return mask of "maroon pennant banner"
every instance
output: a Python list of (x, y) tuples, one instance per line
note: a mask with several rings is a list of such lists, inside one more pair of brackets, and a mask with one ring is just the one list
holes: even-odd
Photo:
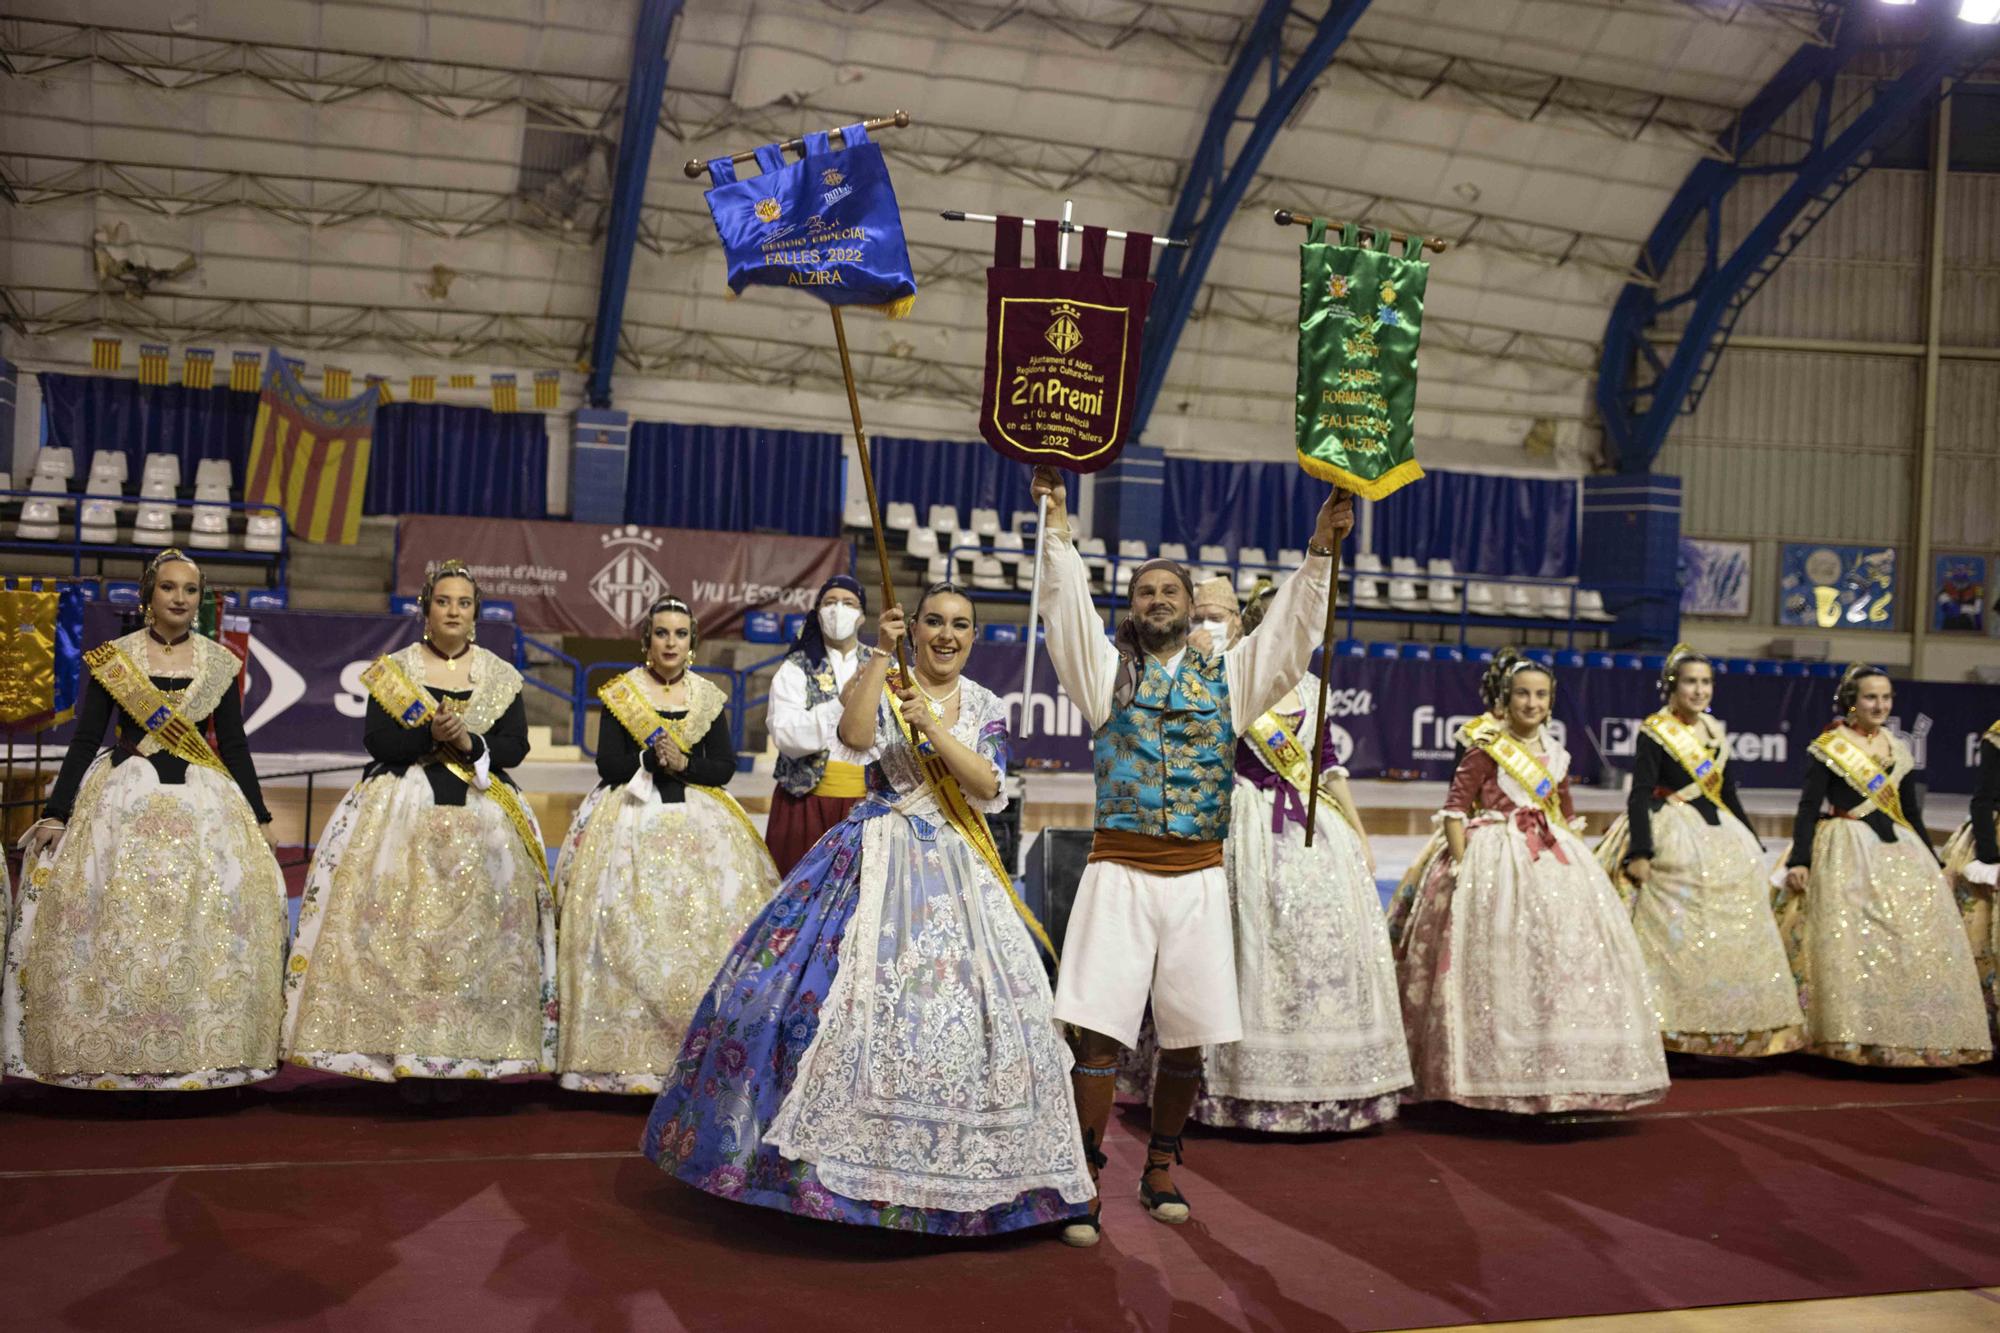
[(1114, 277), (1103, 273), (1108, 233), (1102, 227), (1083, 228), (1080, 269), (1071, 272), (1057, 267), (1059, 224), (1048, 219), (1035, 221), (1035, 266), (1020, 267), (1023, 219), (1001, 215), (996, 221), (995, 262), (989, 270), (987, 351), (980, 425), (983, 438), (1003, 455), (1031, 465), (1048, 464), (1083, 474), (1099, 470), (1116, 460), (1129, 428), (1140, 371), (1142, 333), (1154, 284), (1147, 277), (1153, 238), (1141, 232), (1127, 235), (1122, 273)]

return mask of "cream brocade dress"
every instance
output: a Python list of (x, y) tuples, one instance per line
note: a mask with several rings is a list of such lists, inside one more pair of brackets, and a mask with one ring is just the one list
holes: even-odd
[[(70, 1087), (178, 1091), (234, 1086), (270, 1078), (276, 1073), (288, 918), (282, 875), (237, 781), (204, 766), (189, 765), (182, 784), (164, 783), (148, 757), (161, 751), (150, 735), (138, 744), (138, 755), (114, 766), (106, 752), (90, 763), (59, 847), (27, 870), (6, 957), (0, 1039), (6, 1075)], [(196, 636), (194, 669), (177, 709), (192, 724), (208, 720), (234, 686), (241, 663), (223, 646)], [(144, 669), (144, 631), (117, 640), (125, 654)]]
[[(1625, 878), (1623, 865), (1631, 855), (1630, 814), (1621, 814), (1598, 845), (1598, 860), (1632, 910), (1632, 922), (1657, 993), (1665, 1049), (1684, 1054), (1755, 1057), (1797, 1050), (1805, 1044), (1804, 1019), (1772, 907), (1761, 841), (1727, 804), (1717, 807), (1718, 822), (1710, 825), (1693, 802), (1709, 802), (1700, 786), (1689, 782), (1649, 813), (1651, 877), (1644, 886)], [(1650, 735), (1642, 735), (1631, 800), (1651, 801), (1655, 774), (1671, 786), (1691, 777)], [(1722, 723), (1710, 715), (1696, 717), (1709, 759), (1722, 771), (1727, 762), (1727, 735)], [(1734, 801), (1733, 787), (1724, 791), (1725, 801)]]
[[(426, 755), (399, 771), (380, 762), (341, 800), (326, 829), (310, 870), (286, 984), (284, 1056), (289, 1062), (374, 1081), (420, 1078), (481, 1079), (544, 1072), (553, 1065), (556, 1032), (555, 911), (547, 881), (500, 804), (474, 785), (459, 806), (436, 801)], [(493, 765), (502, 768), (526, 753), (520, 674), (500, 657), (474, 645), (470, 655), (471, 688), (462, 708), (469, 731), (514, 752)], [(391, 655), (412, 681), (424, 681), (426, 649), (416, 643)], [(370, 746), (382, 727), (401, 728), (370, 700)], [(522, 805), (538, 853), (542, 840), (531, 809)], [(466, 764), (480, 776), (492, 749)]]
[[(1887, 843), (1862, 817), (1877, 808), (1865, 799), (1841, 817), (1820, 817), (1812, 835), (1808, 885), (1803, 894), (1779, 887), (1774, 896), (1778, 917), (1807, 1019), (1810, 1052), (1853, 1063), (1880, 1066), (1947, 1066), (1979, 1062), (1991, 1057), (1992, 1043), (1973, 953), (1951, 886), (1925, 838), (1900, 823)], [(1891, 735), (1892, 761), (1885, 771), (1890, 784), (1902, 790), (1916, 763), (1906, 743)], [(1807, 762), (1824, 774), (1828, 791), (1853, 792), (1846, 780), (1815, 756)], [(1790, 853), (1778, 859), (1779, 872), (1794, 858)]]
[[(681, 784), (681, 801), (664, 800), (655, 773), (641, 760), (628, 782), (601, 782), (581, 805), (558, 858), (560, 1034), (557, 1067), (563, 1087), (584, 1091), (657, 1094), (675, 1063), (692, 1019), (719, 967), (744, 930), (776, 892), (779, 879), (771, 854), (740, 805), (718, 785)], [(734, 765), (722, 690), (691, 673), (688, 715), (677, 724), (691, 752), (719, 733), (731, 769)], [(608, 709), (601, 724), (600, 755), (635, 745)]]

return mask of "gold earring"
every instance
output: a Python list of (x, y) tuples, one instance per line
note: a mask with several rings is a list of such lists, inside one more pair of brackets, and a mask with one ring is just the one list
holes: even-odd
[(476, 643), (477, 627), (477, 622), (475, 621), (468, 634), (468, 644)]
[(149, 604), (144, 608), (143, 617), (144, 625), (149, 628), (153, 626), (154, 622), (154, 608)]

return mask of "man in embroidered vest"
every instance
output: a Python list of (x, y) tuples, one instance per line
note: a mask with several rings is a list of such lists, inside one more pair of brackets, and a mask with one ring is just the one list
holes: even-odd
[(856, 636), (866, 607), (864, 590), (856, 579), (842, 573), (827, 580), (821, 589), (813, 615), (809, 616), (771, 682), (767, 720), (778, 754), (766, 840), (781, 876), (787, 875), (828, 829), (841, 822), (865, 793), (863, 772), (858, 766), (828, 760), (842, 713), (840, 694), (869, 653)]
[[(1242, 1037), (1224, 859), (1237, 735), (1301, 680), (1321, 631), (1337, 547), (1354, 525), (1351, 498), (1337, 491), (1322, 505), (1304, 566), (1277, 593), (1258, 631), (1224, 651), (1191, 651), (1188, 640), (1193, 588), (1186, 570), (1175, 561), (1153, 560), (1137, 571), (1115, 641), (1106, 638), (1092, 602), (1088, 573), (1070, 537), (1060, 474), (1039, 467), (1031, 489), (1049, 501), (1050, 524), (1040, 576), (1049, 656), (1066, 692), (1092, 726), (1096, 788), (1095, 837), (1063, 942), (1054, 1013), (1080, 1030), (1074, 1081), (1082, 1133), (1094, 1173), (1105, 1161), (1101, 1146), (1112, 1106), (1119, 1049), (1135, 1042), (1149, 997), (1161, 1049), (1140, 1200), (1158, 1221), (1184, 1223), (1190, 1212), (1169, 1171), (1181, 1156), (1181, 1132), (1201, 1085), (1201, 1047)], [(1072, 1245), (1093, 1245), (1099, 1236), (1096, 1211), (1062, 1233)]]

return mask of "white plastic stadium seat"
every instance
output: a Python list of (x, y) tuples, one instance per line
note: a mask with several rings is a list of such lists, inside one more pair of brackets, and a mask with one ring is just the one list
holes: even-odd
[(1430, 579), (1428, 591), (1430, 601), (1435, 609), (1448, 612), (1457, 610), (1459, 606), (1459, 582), (1451, 561), (1447, 559), (1433, 559), (1427, 562), (1426, 571)]
[(1105, 541), (1099, 537), (1084, 537), (1076, 540), (1075, 547), (1091, 577), (1093, 588), (1102, 589), (1107, 581), (1110, 562)]
[(926, 571), (926, 582), (932, 584), (946, 581), (950, 571), (950, 559), (942, 554), (928, 559)]
[(117, 539), (117, 505), (115, 500), (101, 497), (88, 498), (83, 502), (80, 517), (80, 539), (86, 542), (105, 544), (114, 544)]
[(155, 452), (146, 455), (142, 465), (141, 479), (142, 486), (162, 482), (171, 490), (177, 490), (180, 484), (181, 476), (180, 460), (176, 454)]
[(1467, 607), (1471, 615), (1490, 616), (1504, 614), (1499, 604), (1494, 585), (1484, 582), (1468, 581), (1466, 588)]
[(91, 457), (89, 475), (93, 481), (102, 479), (121, 484), (129, 477), (129, 459), (123, 451), (113, 450), (95, 450)]
[(1384, 590), (1384, 582), (1379, 576), (1371, 576), (1358, 573), (1353, 581), (1352, 597), (1356, 606), (1365, 609), (1383, 609), (1388, 605)]
[(1026, 553), (1026, 544), (1022, 534), (1014, 531), (997, 531), (991, 535), (989, 542), (996, 550), (996, 558), (1005, 565), (1016, 566), (1032, 563), (1032, 557)]
[[(844, 528), (866, 530), (872, 527), (865, 489), (846, 496), (843, 511), (842, 520)], [(885, 529), (890, 526), (885, 519)]]
[(197, 464), (195, 484), (198, 491), (204, 487), (217, 487), (223, 494), (217, 498), (226, 499), (234, 481), (229, 462), (225, 459), (204, 459)]
[(1212, 570), (1224, 570), (1233, 564), (1228, 547), (1218, 545), (1201, 545), (1198, 552), (1198, 562), (1202, 567)]
[(43, 447), (38, 450), (34, 466), (34, 473), (38, 475), (46, 474), (67, 481), (76, 475), (73, 451), (67, 447)]
[(998, 559), (990, 555), (980, 555), (973, 560), (971, 584), (974, 588), (995, 591), (1003, 591), (1010, 587), (1004, 567)]
[(1185, 544), (1179, 543), (1163, 543), (1159, 546), (1159, 558), (1167, 560), (1173, 560), (1185, 565), (1189, 563), (1188, 553)]
[(282, 548), (282, 523), (279, 515), (272, 513), (252, 513), (247, 520), (244, 542), (244, 548), (249, 551), (276, 552)]
[(1246, 597), (1254, 590), (1259, 580), (1270, 577), (1271, 572), (1265, 549), (1258, 547), (1242, 547), (1237, 554), (1236, 588), (1239, 598)]
[(956, 530), (951, 534), (952, 558), (954, 565), (953, 579), (957, 579), (966, 575), (980, 554), (975, 548), (980, 545), (978, 537), (970, 530)]
[(1539, 613), (1546, 618), (1568, 620), (1571, 614), (1571, 597), (1570, 590), (1564, 586), (1550, 585), (1537, 589), (1539, 596)]
[(1010, 526), (1012, 530), (1018, 533), (1025, 533), (1038, 521), (1038, 513), (1035, 509), (1013, 511), (1011, 515)]
[(134, 541), (143, 545), (171, 545), (174, 506), (170, 503), (148, 500), (139, 505), (134, 525)]
[(1602, 592), (1594, 589), (1580, 589), (1577, 596), (1577, 613), (1579, 618), (1599, 622), (1608, 622), (1616, 619), (1605, 608)]
[(986, 544), (991, 544), (989, 539), (1000, 532), (1000, 522), (997, 510), (989, 508), (976, 508), (971, 510), (970, 517), (971, 530), (984, 540)]
[[(199, 503), (194, 506), (189, 541), (191, 546), (201, 549), (226, 549), (229, 545), (229, 510), (207, 503)], [(204, 481), (198, 469), (195, 499), (200, 502), (226, 502), (228, 498), (227, 487), (212, 480)], [(217, 460), (207, 460), (200, 466), (205, 469), (209, 463)]]
[(919, 528), (909, 531), (906, 553), (913, 562), (926, 562), (940, 554), (940, 545), (936, 532), (927, 528)]
[(907, 502), (890, 502), (884, 511), (884, 528), (888, 531), (908, 534), (919, 528), (914, 504)]
[(1384, 572), (1384, 567), (1379, 555), (1372, 552), (1357, 553), (1354, 565), (1355, 572), (1363, 574), (1379, 574)]
[(1537, 616), (1539, 612), (1532, 590), (1527, 586), (1516, 584), (1505, 586), (1501, 605), (1507, 614), (1515, 616), (1532, 618)]
[(930, 507), (927, 526), (941, 533), (958, 532), (960, 524), (955, 506), (934, 504)]
[(54, 497), (64, 492), (64, 478), (52, 472), (46, 473), (38, 471), (30, 480), (28, 488), (34, 494), (23, 503), (15, 535), (21, 540), (56, 540), (60, 534), (61, 520), (59, 503)]

